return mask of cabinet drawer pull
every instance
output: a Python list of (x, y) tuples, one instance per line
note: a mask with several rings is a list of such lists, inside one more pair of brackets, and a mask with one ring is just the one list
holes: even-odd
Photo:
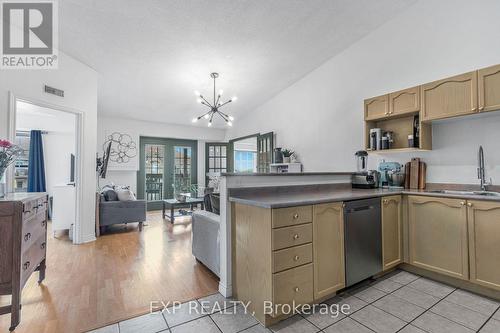
[(472, 203), (468, 202), (467, 205), (468, 207), (472, 207), (474, 205)]
[(299, 214), (297, 213), (296, 212), (293, 216), (293, 220), (294, 218), (295, 220), (299, 218)]
[(461, 204), (459, 205), (465, 206), (466, 203), (463, 201), (459, 203)]
[(26, 235), (25, 233), (24, 240), (27, 241), (31, 238), (31, 233), (27, 233)]
[(481, 106), (479, 109), (479, 111), (483, 111), (484, 110), (484, 106)]
[(299, 292), (300, 291), (299, 287), (295, 287), (294, 290), (295, 292)]
[(296, 240), (300, 237), (299, 236), (298, 234), (294, 234), (293, 239)]
[(24, 263), (23, 266), (23, 270), (27, 270), (30, 266), (30, 262), (28, 261)]
[(294, 261), (298, 261), (300, 257), (297, 255), (294, 256)]
[(477, 108), (473, 108), (472, 107), (471, 112), (476, 112), (477, 110)]
[(46, 243), (45, 242), (41, 244), (40, 247), (42, 250), (46, 248)]

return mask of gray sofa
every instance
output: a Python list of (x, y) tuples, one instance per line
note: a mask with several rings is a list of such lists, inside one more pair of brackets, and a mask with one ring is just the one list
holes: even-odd
[(192, 253), (198, 261), (199, 261), (212, 271), (215, 275), (219, 276), (220, 272), (220, 216), (214, 213), (203, 210), (198, 211), (194, 211), (192, 217)]
[(139, 222), (139, 231), (142, 231), (143, 223), (146, 219), (146, 200), (124, 201), (106, 201), (104, 195), (100, 194), (99, 211), (99, 225), (101, 233), (104, 231), (105, 227), (114, 224), (118, 224)]

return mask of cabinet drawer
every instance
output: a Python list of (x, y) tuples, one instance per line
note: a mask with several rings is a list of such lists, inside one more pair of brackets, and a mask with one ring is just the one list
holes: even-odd
[(27, 249), (22, 255), (21, 262), (21, 286), (22, 288), (30, 276), (39, 265), (41, 261), (45, 258), (46, 252), (46, 236), (44, 235), (38, 238), (32, 245), (31, 247)]
[[(296, 305), (312, 303), (313, 299), (313, 264), (308, 264), (306, 265), (281, 272), (273, 275), (273, 304), (276, 305), (292, 304), (294, 301)], [(274, 317), (281, 315), (281, 311), (278, 310), (273, 312)]]
[(272, 214), (272, 227), (276, 228), (301, 224), (312, 222), (312, 206), (296, 206), (298, 207), (281, 208), (277, 209), (273, 209)]
[(306, 264), (312, 262), (313, 255), (312, 254), (312, 244), (307, 244), (273, 252), (273, 273), (279, 272), (288, 269)]
[(308, 223), (303, 225), (288, 227), (277, 229), (272, 229), (272, 238), (273, 250), (279, 250), (285, 248), (291, 247), (312, 242), (312, 224)]
[(23, 251), (31, 246), (40, 236), (45, 235), (47, 226), (46, 213), (42, 211), (31, 218), (23, 222), (22, 234), (21, 243), (21, 247)]

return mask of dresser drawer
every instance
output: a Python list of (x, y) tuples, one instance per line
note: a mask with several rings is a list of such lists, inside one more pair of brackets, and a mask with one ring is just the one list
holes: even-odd
[(272, 210), (272, 227), (277, 228), (294, 225), (308, 223), (312, 222), (312, 206), (296, 206), (298, 207), (281, 208)]
[[(285, 304), (296, 305), (312, 303), (313, 299), (313, 264), (309, 264), (281, 272), (273, 275), (273, 304), (281, 306)], [(272, 316), (276, 317), (282, 314), (280, 310), (273, 312)]]
[(273, 273), (275, 273), (306, 264), (312, 262), (313, 257), (313, 253), (312, 244), (310, 243), (308, 244), (302, 245), (289, 248), (273, 252)]
[(22, 250), (29, 248), (40, 236), (45, 235), (47, 226), (46, 215), (45, 211), (42, 211), (32, 217), (28, 219), (23, 222), (22, 232), (21, 245)]
[(272, 230), (272, 238), (273, 250), (277, 250), (312, 242), (312, 223), (282, 228)]
[(38, 266), (41, 261), (45, 258), (46, 254), (46, 236), (44, 235), (38, 238), (32, 245), (31, 247), (25, 250), (22, 255), (21, 260), (21, 286), (24, 286), (25, 283), (30, 276)]

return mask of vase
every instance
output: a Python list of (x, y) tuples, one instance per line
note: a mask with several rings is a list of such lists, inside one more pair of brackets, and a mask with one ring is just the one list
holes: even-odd
[(285, 157), (284, 155), (283, 159), (283, 163), (290, 163), (291, 159), (290, 157)]
[(3, 198), (5, 195), (5, 184), (3, 183), (3, 179), (4, 169), (0, 168), (0, 198)]

